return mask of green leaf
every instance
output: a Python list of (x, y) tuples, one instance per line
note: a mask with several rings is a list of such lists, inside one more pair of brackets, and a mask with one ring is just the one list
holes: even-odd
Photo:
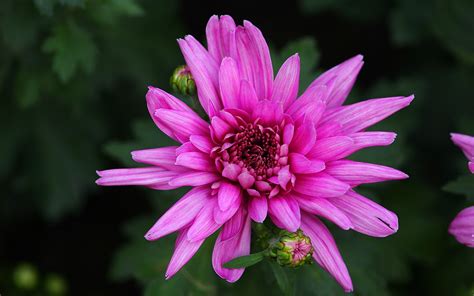
[(80, 68), (89, 74), (94, 68), (97, 49), (92, 39), (88, 33), (72, 21), (68, 21), (67, 23), (58, 25), (54, 28), (52, 34), (43, 44), (43, 49), (45, 52), (53, 54), (53, 69), (64, 83), (65, 82), (69, 81), (77, 71)]
[(252, 254), (235, 258), (223, 264), (225, 268), (233, 269), (242, 268), (248, 267), (256, 264), (263, 260), (265, 258), (264, 253), (264, 251)]
[(470, 196), (474, 196), (474, 175), (470, 174), (472, 175), (468, 175), (462, 176), (453, 181), (450, 182), (443, 187), (443, 189), (449, 192), (457, 194), (461, 194), (470, 197)]
[(289, 296), (294, 294), (288, 277), (283, 268), (275, 262), (269, 262), (271, 268), (276, 280), (279, 287), (285, 296)]

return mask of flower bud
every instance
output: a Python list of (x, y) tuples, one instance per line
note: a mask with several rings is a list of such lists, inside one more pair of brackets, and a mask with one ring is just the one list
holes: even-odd
[(269, 255), (276, 260), (280, 266), (297, 267), (304, 265), (306, 263), (312, 263), (312, 259), (313, 249), (310, 238), (305, 235), (301, 230), (291, 233), (285, 230), (281, 230), (278, 237), (274, 239), (274, 241), (270, 242), (269, 251)]
[(183, 95), (192, 96), (196, 94), (196, 87), (195, 82), (188, 67), (185, 64), (176, 68), (173, 73), (170, 79), (170, 83), (173, 90)]

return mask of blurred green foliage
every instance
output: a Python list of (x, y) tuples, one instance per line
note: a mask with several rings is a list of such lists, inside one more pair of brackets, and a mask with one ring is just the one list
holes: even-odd
[[(0, 172), (2, 187), (0, 208), (0, 294), (26, 295), (17, 282), (31, 284), (32, 274), (43, 295), (77, 294), (85, 290), (90, 295), (104, 295), (108, 292), (88, 290), (87, 269), (83, 278), (73, 279), (69, 272), (77, 267), (67, 265), (56, 274), (45, 276), (41, 272), (57, 272), (44, 263), (49, 261), (24, 233), (39, 231), (41, 238), (56, 226), (76, 217), (82, 224), (86, 204), (97, 198), (110, 200), (102, 215), (129, 206), (115, 203), (111, 188), (99, 189), (94, 184), (96, 169), (120, 166), (133, 166), (129, 151), (173, 144), (149, 120), (144, 98), (147, 84), (170, 90), (167, 82), (174, 68), (183, 63), (175, 39), (193, 31), (202, 39), (208, 11), (204, 9), (193, 11), (190, 2), (167, 0), (41, 0), (23, 1), (5, 0), (0, 2), (0, 120), (3, 136), (0, 142)], [(472, 87), (474, 83), (474, 2), (470, 0), (393, 0), (389, 1), (301, 0), (295, 8), (291, 29), (276, 40), (269, 39), (275, 70), (289, 56), (298, 52), (302, 62), (300, 91), (327, 67), (328, 61), (339, 61), (356, 54), (363, 48), (388, 49), (366, 54), (366, 64), (348, 102), (374, 97), (416, 94), (413, 105), (372, 129), (398, 132), (397, 140), (392, 146), (365, 150), (353, 155), (354, 159), (394, 166), (410, 173), (411, 180), (363, 187), (362, 192), (398, 214), (401, 227), (397, 235), (381, 240), (331, 227), (353, 279), (356, 295), (470, 295), (474, 286), (474, 252), (458, 244), (447, 232), (447, 227), (458, 211), (474, 202), (473, 176), (466, 176), (466, 161), (460, 151), (449, 141), (449, 131), (474, 134)], [(174, 235), (152, 243), (145, 241), (142, 236), (152, 224), (184, 191), (158, 192), (144, 189), (133, 191), (128, 203), (146, 203), (145, 209), (129, 221), (124, 218), (116, 227), (123, 230), (118, 239), (106, 234), (98, 241), (89, 241), (88, 233), (78, 233), (80, 242), (70, 255), (83, 252), (106, 257), (110, 266), (107, 280), (110, 285), (133, 282), (147, 295), (343, 295), (342, 290), (317, 264), (296, 269), (276, 269), (265, 261), (249, 268), (237, 284), (228, 284), (214, 274), (210, 261), (214, 238), (209, 239), (187, 266), (171, 280), (164, 281), (164, 273), (174, 245)], [(104, 244), (109, 241), (118, 242), (107, 254), (97, 254), (90, 250), (84, 250), (82, 244)], [(270, 13), (247, 9), (244, 16), (259, 25), (258, 19), (278, 19)], [(361, 40), (347, 45), (346, 56), (334, 56), (345, 40)], [(317, 32), (333, 32), (332, 43), (322, 43)], [(341, 27), (350, 34), (375, 32), (377, 38), (339, 34)], [(31, 254), (15, 253), (15, 247), (31, 244)], [(302, 25), (330, 18), (322, 28)], [(261, 26), (265, 35), (279, 36), (281, 32), (271, 32), (272, 27)], [(199, 28), (193, 28), (194, 19), (184, 16), (199, 15)], [(31, 259), (32, 265), (18, 265)], [(57, 248), (53, 241), (46, 248)], [(15, 231), (21, 225), (29, 228)]]

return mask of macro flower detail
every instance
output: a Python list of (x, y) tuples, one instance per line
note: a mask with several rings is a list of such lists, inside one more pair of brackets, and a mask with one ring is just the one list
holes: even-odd
[[(459, 213), (452, 222), (449, 227), (449, 233), (453, 235), (459, 242), (469, 247), (474, 248), (474, 206), (466, 208)], [(451, 138), (455, 145), (461, 148), (464, 154), (465, 154), (469, 161), (468, 166), (471, 172), (474, 173), (474, 137), (455, 133), (451, 133)]]
[(309, 252), (307, 241), (311, 242), (312, 258), (333, 276), (346, 291), (353, 291), (352, 281), (332, 235), (317, 216), (325, 218), (346, 230), (351, 229), (374, 237), (385, 237), (398, 231), (398, 220), (396, 215), (354, 191), (358, 185), (407, 178), (407, 174), (388, 167), (344, 159), (349, 155), (366, 147), (391, 145), (396, 136), (393, 132), (366, 131), (366, 129), (410, 104), (414, 96), (372, 99), (350, 105), (343, 105), (363, 64), (362, 56), (358, 55), (336, 66), (319, 76), (302, 94), (298, 96), (300, 64), (298, 53), (289, 57), (274, 77), (269, 48), (260, 30), (248, 21), (237, 27), (230, 16), (212, 16), (206, 27), (207, 49), (191, 35), (177, 41), (196, 86), (199, 102), (209, 118), (207, 122), (180, 100), (158, 88), (150, 87), (146, 97), (148, 109), (153, 120), (159, 129), (177, 142), (177, 146), (155, 148), (131, 152), (133, 159), (149, 167), (99, 171), (98, 185), (139, 185), (158, 190), (167, 190), (185, 186), (194, 187), (171, 207), (151, 228), (144, 237), (148, 240), (156, 240), (173, 232), (178, 232), (175, 250), (166, 273), (166, 278), (173, 276), (195, 254), (206, 238), (219, 231), (213, 252), (212, 264), (216, 273), (228, 282), (236, 282), (242, 275), (245, 268), (225, 269), (223, 264), (237, 257), (248, 255), (250, 251), (252, 222), (261, 223), (268, 218), (279, 228), (292, 233), (296, 232), (307, 237), (306, 243), (293, 245), (294, 255), (301, 261)]
[(188, 67), (184, 65), (176, 68), (172, 75), (170, 79), (170, 84), (173, 90), (174, 91), (186, 95), (191, 96), (195, 95), (196, 91), (196, 86), (194, 80)]
[(313, 248), (310, 240), (301, 230), (291, 233), (285, 230), (281, 230), (278, 237), (273, 239), (270, 243), (269, 250), (270, 256), (276, 260), (281, 266), (298, 267), (307, 263), (311, 263), (312, 261)]

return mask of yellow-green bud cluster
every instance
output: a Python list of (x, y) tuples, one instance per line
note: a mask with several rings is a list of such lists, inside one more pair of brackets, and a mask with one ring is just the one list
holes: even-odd
[(281, 229), (277, 238), (270, 242), (269, 251), (269, 256), (275, 259), (279, 265), (290, 267), (298, 267), (308, 263), (312, 263), (312, 259), (313, 249), (310, 238), (305, 235), (301, 230), (291, 233)]
[(170, 85), (174, 91), (183, 95), (194, 96), (196, 93), (196, 87), (195, 82), (188, 67), (185, 64), (176, 68), (173, 73), (170, 79)]

